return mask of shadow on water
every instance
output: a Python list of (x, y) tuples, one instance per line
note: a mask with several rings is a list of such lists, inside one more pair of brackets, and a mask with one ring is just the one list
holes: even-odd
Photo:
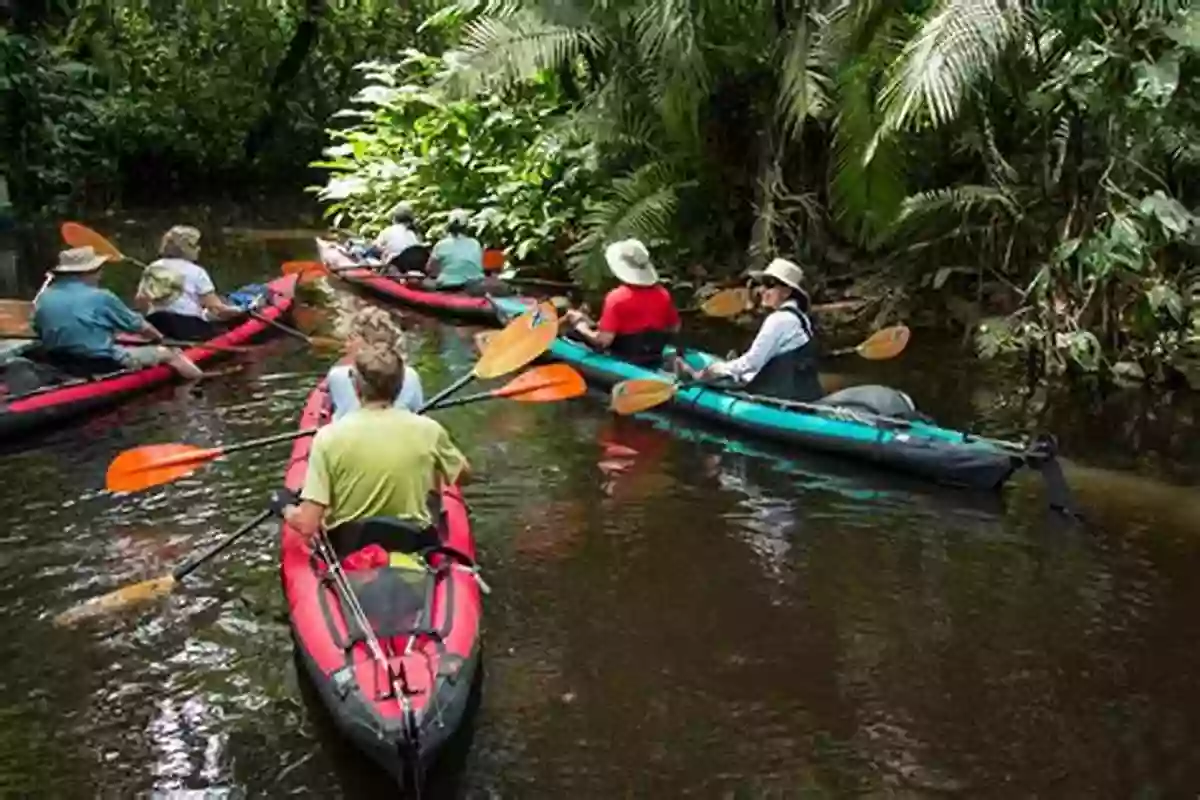
[[(440, 415), (480, 474), (467, 493), (486, 577), (494, 589), (485, 606), (487, 680), (472, 731), (433, 796), (972, 797), (1188, 797), (1200, 783), (1200, 583), (1200, 545), (1194, 495), (1151, 480), (1079, 468), (1081, 504), (1097, 509), (1099, 527), (1075, 529), (1047, 522), (1037, 480), (1017, 480), (1002, 498), (978, 499), (735, 438), (663, 417), (614, 419), (593, 396), (561, 405), (480, 404)], [(247, 369), (192, 391), (174, 387), (38, 440), (37, 446), (0, 455), (6, 490), (0, 497), (0, 649), (6, 665), (0, 714), (0, 796), (389, 797), (390, 784), (339, 741), (293, 664), (272, 524), (193, 576), (159, 605), (69, 631), (51, 626), (53, 615), (80, 600), (164, 570), (257, 513), (283, 474), (286, 445), (223, 459), (172, 485), (136, 495), (109, 495), (101, 489), (107, 463), (121, 449), (155, 441), (230, 442), (293, 429), (303, 399), (331, 360), (282, 339), (246, 360)], [(411, 356), (429, 391), (471, 362), (471, 332), (408, 316)], [(307, 241), (265, 237), (255, 245), (212, 236), (205, 257), (221, 286), (263, 277), (273, 259), (309, 255)], [(917, 358), (893, 382), (919, 385), (964, 421), (978, 417), (970, 403), (953, 406), (952, 387), (970, 392), (962, 375)], [(160, 225), (121, 229), (120, 242), (152, 242)]]

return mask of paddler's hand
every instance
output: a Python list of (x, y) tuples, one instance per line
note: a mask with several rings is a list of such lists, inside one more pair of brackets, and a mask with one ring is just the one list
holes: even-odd
[(278, 517), (284, 518), (288, 509), (299, 504), (300, 500), (298, 492), (286, 489), (279, 489), (272, 493), (270, 504), (270, 508)]
[(564, 316), (564, 321), (568, 326), (573, 327), (587, 320), (586, 314), (582, 311), (578, 309), (569, 309)]

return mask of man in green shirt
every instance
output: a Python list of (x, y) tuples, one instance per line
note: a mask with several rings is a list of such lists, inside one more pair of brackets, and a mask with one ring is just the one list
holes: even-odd
[(427, 529), (433, 524), (427, 503), (429, 493), (444, 484), (464, 483), (470, 476), (469, 464), (439, 422), (392, 405), (405, 375), (402, 357), (393, 350), (379, 345), (365, 347), (355, 356), (354, 373), (362, 406), (318, 431), (310, 451), (306, 480), (297, 505), (288, 505), (283, 511), (284, 518), (299, 533), (310, 541), (323, 526), (331, 530), (345, 523), (375, 517), (397, 518)]

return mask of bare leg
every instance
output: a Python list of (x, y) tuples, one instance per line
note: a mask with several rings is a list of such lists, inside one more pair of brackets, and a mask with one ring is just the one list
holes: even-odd
[(205, 373), (194, 363), (180, 352), (167, 348), (163, 348), (166, 352), (163, 361), (173, 368), (180, 376), (189, 381), (199, 380), (205, 377)]

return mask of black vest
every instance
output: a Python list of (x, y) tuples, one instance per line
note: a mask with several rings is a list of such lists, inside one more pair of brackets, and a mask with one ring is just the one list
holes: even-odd
[(663, 350), (670, 342), (672, 334), (658, 330), (649, 330), (634, 334), (616, 334), (609, 349), (609, 354), (620, 359), (639, 366), (656, 369), (662, 366)]
[(788, 305), (779, 310), (795, 315), (808, 336), (808, 340), (802, 347), (775, 356), (767, 362), (745, 389), (747, 393), (803, 402), (810, 402), (820, 399), (823, 393), (819, 380), (817, 364), (818, 347), (811, 322), (805, 313), (795, 306)]

